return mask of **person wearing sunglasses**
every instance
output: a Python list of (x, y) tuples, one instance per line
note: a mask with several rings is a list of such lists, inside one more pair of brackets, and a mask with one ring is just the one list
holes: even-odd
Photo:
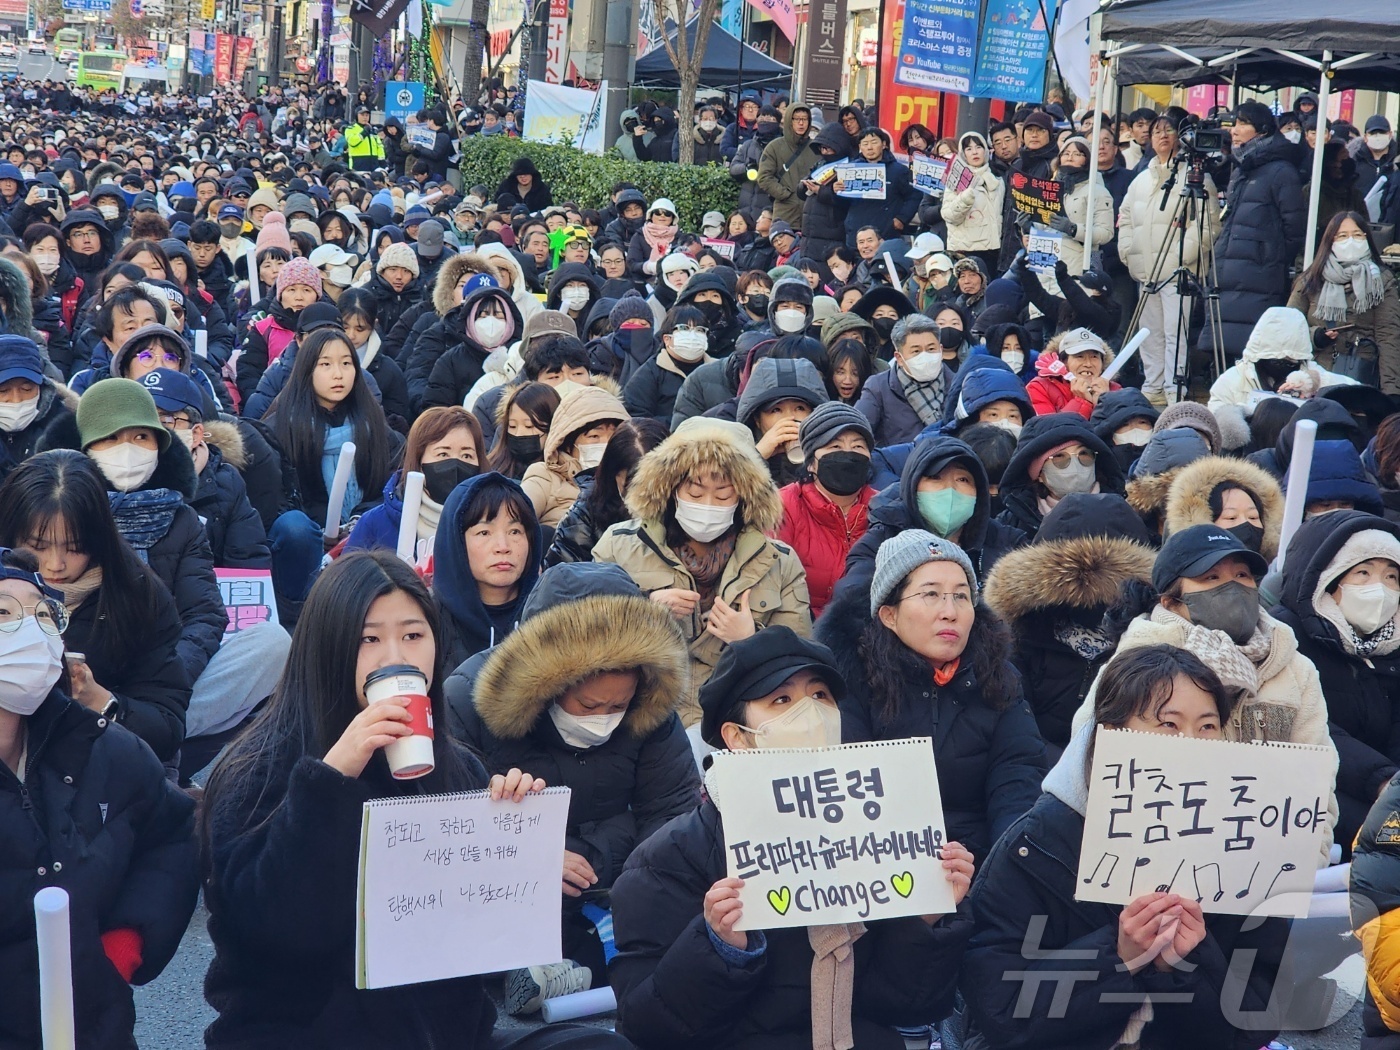
[(1034, 416), (1024, 425), (1016, 449), (1003, 475), (1000, 487), (1003, 509), (997, 520), (1004, 525), (1019, 529), (1033, 541), (1044, 517), (1061, 499), (1072, 493), (1124, 493), (1124, 477), (1118, 459), (1082, 418), (1068, 411)]
[[(159, 975), (177, 949), (198, 897), (198, 861), (193, 834), (193, 801), (168, 780), (157, 757), (114, 718), (71, 697), (63, 635), (68, 619), (61, 593), (41, 577), (39, 560), (31, 551), (0, 547), (0, 816), (0, 855), (7, 857), (4, 904), (11, 916), (29, 913), (38, 890), (56, 886), (67, 892), (74, 917), (71, 936), (74, 1024), (77, 1039), (91, 1046), (134, 1045), (135, 1012), (130, 984), (144, 984)], [(0, 1041), (37, 1047), (42, 1040), (35, 924), (20, 922), (0, 933), (0, 964), (10, 978), (0, 1004)]]

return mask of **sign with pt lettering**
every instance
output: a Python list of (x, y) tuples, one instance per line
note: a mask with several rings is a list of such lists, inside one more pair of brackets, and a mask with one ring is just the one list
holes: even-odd
[(1328, 813), (1337, 754), (1330, 748), (1312, 745), (1242, 743), (1103, 729), (1097, 731), (1075, 898), (1123, 905), (1153, 890), (1194, 898), (1206, 913), (1306, 916)]
[(940, 860), (946, 836), (931, 739), (910, 739), (819, 748), (720, 752), (714, 755), (717, 795), (723, 813), (728, 875), (746, 880), (741, 895), (744, 911), (735, 929), (752, 930), (810, 926), (952, 912), (956, 906)]
[(1063, 214), (1063, 185), (1054, 179), (1050, 179), (1028, 176), (1020, 172), (1013, 172), (1008, 180), (1014, 210), (1019, 213), (1032, 215), (1041, 224), (1048, 225), (1052, 217)]
[(226, 607), (228, 619), (225, 636), (267, 622), (279, 622), (276, 598), (270, 570), (217, 568), (215, 572), (221, 596)]
[(440, 980), (558, 961), (562, 957), (560, 886), (570, 789), (557, 786), (527, 797), (523, 802), (491, 801), (484, 790), (459, 794), (370, 800), (364, 804), (360, 849), (356, 952), (356, 988), (371, 989)]

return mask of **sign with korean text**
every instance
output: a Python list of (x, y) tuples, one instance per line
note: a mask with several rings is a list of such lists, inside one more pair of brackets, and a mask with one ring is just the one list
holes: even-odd
[(1013, 172), (1008, 179), (1013, 208), (1016, 212), (1034, 216), (1037, 222), (1048, 225), (1052, 217), (1063, 214), (1063, 185), (1054, 179), (1050, 179), (1028, 176), (1020, 172)]
[(1336, 760), (1334, 749), (1311, 745), (1236, 743), (1099, 728), (1097, 732), (1075, 898), (1123, 905), (1153, 890), (1192, 897), (1206, 913), (1306, 915), (1327, 818)]
[(956, 905), (940, 861), (946, 834), (931, 739), (912, 739), (808, 749), (719, 752), (713, 757), (717, 800), (722, 810), (728, 875), (746, 880), (741, 895), (743, 914), (735, 929), (749, 930), (800, 927), (952, 912)]
[(710, 238), (703, 238), (704, 245), (726, 259), (733, 260), (736, 248), (736, 244), (733, 240)]
[(228, 620), (225, 635), (231, 634), (268, 622), (278, 622), (277, 602), (269, 570), (225, 568), (217, 568), (215, 572), (221, 596), (227, 610)]
[(979, 11), (981, 0), (905, 0), (899, 63), (894, 75), (895, 82), (905, 86), (967, 94), (971, 91), (977, 45)]
[(804, 99), (814, 105), (833, 106), (839, 102), (845, 60), (846, 0), (812, 0), (808, 7), (808, 35), (805, 59)]
[(527, 797), (523, 802), (491, 801), (484, 791), (447, 795), (378, 799), (365, 802), (360, 840), (356, 950), (356, 987), (373, 989), (433, 981), (558, 961), (561, 957), (560, 885), (570, 789), (556, 786)]
[(545, 73), (545, 82), (557, 85), (563, 81), (567, 62), (567, 54), (566, 39), (568, 27), (570, 5), (569, 0), (550, 0), (547, 30), (547, 57)]
[(879, 7), (880, 18), (875, 57), (877, 87), (876, 92), (878, 125), (889, 132), (894, 142), (896, 157), (900, 156), (897, 145), (904, 130), (911, 124), (918, 123), (937, 132), (941, 125), (942, 93), (937, 90), (900, 84), (895, 77), (903, 65), (902, 43), (905, 21), (905, 0), (884, 0)]
[(1062, 258), (1063, 236), (1057, 231), (1034, 227), (1028, 238), (1026, 264), (1031, 272), (1053, 274), (1057, 262)]
[(414, 115), (424, 107), (425, 88), (422, 83), (390, 80), (385, 83), (384, 110), (386, 118), (396, 118), (402, 121)]
[(886, 199), (886, 171), (884, 163), (866, 164), (837, 162), (834, 169), (834, 178), (842, 184), (842, 188), (836, 191), (837, 195), (845, 198), (882, 200)]
[(1037, 101), (1042, 99), (1046, 66), (1050, 45), (1049, 27), (1054, 18), (1057, 0), (988, 0), (978, 51), (972, 95), (1018, 101)]
[(944, 187), (944, 182), (950, 162), (945, 159), (917, 156), (911, 158), (910, 163), (912, 181), (916, 189), (925, 194), (942, 194)]
[[(234, 84), (241, 84), (250, 58), (252, 54), (254, 42), (252, 38), (247, 36), (238, 36), (235, 42), (235, 51), (233, 73)], [(345, 77), (338, 74), (336, 78), (339, 83), (346, 83)]]
[(226, 85), (232, 82), (233, 61), (234, 57), (235, 39), (234, 35), (221, 33), (216, 35), (216, 42), (214, 66), (214, 71), (217, 82)]
[(404, 130), (404, 136), (407, 142), (411, 146), (425, 150), (432, 150), (436, 140), (436, 132), (426, 124), (408, 124)]

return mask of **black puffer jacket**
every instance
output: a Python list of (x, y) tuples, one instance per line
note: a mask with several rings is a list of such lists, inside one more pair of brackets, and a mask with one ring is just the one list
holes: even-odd
[(1357, 421), (1341, 404), (1326, 397), (1314, 397), (1299, 406), (1293, 417), (1281, 428), (1274, 447), (1262, 449), (1247, 456), (1248, 461), (1266, 470), (1282, 483), (1290, 466), (1297, 423), (1305, 418), (1314, 421), (1318, 427), (1316, 440), (1347, 440), (1357, 444), (1360, 427)]
[(28, 720), (28, 761), (24, 783), (0, 765), (0, 894), (6, 918), (0, 922), (0, 969), (10, 977), (0, 1003), (0, 1046), (37, 1048), (42, 1044), (33, 897), (40, 889), (54, 885), (69, 892), (76, 1045), (104, 1050), (135, 1050), (135, 1012), (131, 990), (104, 953), (100, 934), (130, 928), (140, 937), (142, 961), (133, 982), (143, 985), (159, 975), (176, 951), (196, 904), (199, 882), (191, 800), (166, 778), (160, 762), (133, 734), (77, 704), (55, 689)]
[(250, 502), (241, 470), (248, 464), (241, 431), (235, 425), (219, 421), (206, 424), (209, 457), (204, 469), (199, 473), (196, 492), (190, 503), (203, 521), (215, 567), (271, 569), (271, 555), (263, 521)]
[[(1003, 177), (1009, 182), (1012, 174), (1019, 173), (1032, 177), (1047, 179), (1053, 178), (1055, 166), (1060, 150), (1052, 138), (1045, 147), (1035, 150), (1023, 147), (1018, 156), (1007, 168)], [(1004, 194), (1002, 221), (1002, 242), (999, 265), (1004, 271), (1022, 247), (1020, 232), (1014, 221), (1016, 216), (1012, 195), (1009, 191)], [(999, 166), (994, 163), (994, 171)]]
[(545, 567), (568, 562), (587, 562), (592, 560), (592, 549), (607, 527), (616, 522), (598, 522), (587, 499), (593, 487), (594, 475), (592, 469), (575, 474), (574, 480), (579, 489), (579, 496), (556, 527), (553, 541), (545, 556)]
[(677, 397), (688, 376), (705, 363), (691, 365), (688, 372), (682, 370), (685, 366), (675, 360), (663, 347), (633, 373), (622, 392), (622, 401), (633, 419), (649, 417), (669, 426), (672, 419)]
[[(1302, 523), (1289, 545), (1280, 602), (1270, 613), (1293, 629), (1300, 653), (1316, 665), (1327, 705), (1329, 731), (1339, 757), (1336, 787), (1339, 817), (1334, 840), (1347, 852), (1380, 790), (1400, 768), (1400, 651), (1362, 658), (1343, 646), (1337, 623), (1319, 613), (1317, 598), (1327, 584), (1321, 577), (1346, 543), (1359, 533), (1371, 530), (1400, 540), (1400, 525), (1354, 510), (1341, 510)], [(1330, 601), (1334, 616), (1340, 613)]]
[(1268, 308), (1286, 303), (1289, 292), (1289, 269), (1305, 240), (1307, 207), (1297, 173), (1298, 146), (1276, 133), (1255, 140), (1233, 151), (1234, 168), (1226, 192), (1226, 209), (1215, 245), (1215, 280), (1219, 289), (1224, 348), (1232, 360), (1240, 355), (1258, 318)]
[(393, 287), (376, 271), (364, 287), (375, 299), (377, 306), (377, 330), (386, 333), (392, 330), (405, 310), (423, 298), (427, 287), (421, 277), (416, 277), (406, 285), (402, 291), (396, 292)]
[(480, 345), (466, 330), (468, 317), (486, 300), (494, 300), (504, 305), (513, 333), (507, 342), (519, 339), (523, 329), (523, 321), (509, 295), (498, 288), (483, 288), (473, 292), (459, 305), (449, 310), (438, 325), (430, 329), (418, 340), (409, 369), (409, 396), (416, 412), (428, 407), (463, 404), (465, 396), (483, 375), (485, 362), (491, 351)]
[(1100, 493), (1124, 494), (1123, 471), (1111, 450), (1090, 428), (1086, 419), (1074, 413), (1060, 412), (1032, 418), (1026, 422), (1013, 455), (1004, 472), (999, 491), (1005, 508), (997, 519), (1002, 524), (1019, 529), (1033, 539), (1038, 531), (1043, 517), (1038, 505), (1040, 483), (1027, 474), (1032, 462), (1046, 451), (1070, 441), (1077, 441), (1097, 454), (1096, 477)]
[[(874, 710), (867, 683), (870, 676), (857, 645), (865, 626), (850, 610), (831, 606), (818, 622), (814, 636), (837, 655), (837, 663), (850, 690), (841, 703), (843, 740), (847, 742), (932, 737), (948, 839), (962, 843), (981, 863), (1000, 834), (1034, 804), (1046, 766), (1045, 749), (1030, 708), (1023, 699), (1018, 674), (1008, 658), (1011, 636), (989, 608), (979, 604), (970, 636), (954, 679), (946, 686), (937, 686), (926, 663), (906, 650), (909, 664), (898, 716), (889, 722)], [(869, 615), (867, 591), (865, 614)]]
[[(713, 944), (703, 916), (703, 898), (712, 885), (727, 874), (721, 815), (710, 801), (671, 822), (637, 849), (613, 888), (612, 902), (617, 953), (609, 973), (618, 1001), (618, 1031), (641, 1050), (808, 1050), (812, 1046), (811, 977), (813, 954), (805, 928), (781, 929), (750, 936), (751, 946), (762, 935), (764, 949), (749, 961), (729, 962)], [(966, 910), (962, 909), (931, 926), (916, 917), (871, 922), (855, 945), (851, 1024), (856, 1045), (863, 1050), (901, 1050), (906, 1044), (893, 1025), (921, 1026), (949, 1015), (961, 955), (972, 925)]]
[[(1235, 1028), (1222, 1009), (1231, 957), (1238, 951), (1252, 960), (1238, 1001), (1239, 1018), (1264, 1016), (1289, 928), (1287, 920), (1212, 914), (1206, 916), (1207, 937), (1185, 960), (1188, 964), (1163, 973), (1150, 964), (1133, 976), (1123, 966), (1117, 951), (1119, 906), (1074, 900), (1084, 818), (1048, 792), (1004, 835), (981, 865), (970, 899), (977, 925), (962, 966), (961, 990), (966, 1004), (966, 1050), (1107, 1050), (1115, 1046), (1146, 993), (1154, 993), (1153, 1018), (1142, 1035), (1142, 1050), (1251, 1050), (1269, 1044), (1278, 1029), (1249, 1031)], [(1028, 931), (1039, 928), (1038, 939), (1028, 948)], [(1172, 1002), (1174, 992), (1187, 998)]]
[[(473, 666), (471, 662), (449, 677), (444, 687), (453, 734), (481, 757), (489, 774), (524, 768), (552, 785), (571, 788), (566, 848), (585, 857), (599, 878), (598, 888), (610, 887), (634, 847), (672, 818), (691, 810), (699, 800), (699, 779), (685, 732), (674, 709), (689, 676), (689, 652), (668, 611), (642, 597), (635, 584), (615, 565), (584, 563), (555, 566), (542, 577), (525, 603), (518, 628)], [(586, 749), (565, 743), (549, 712), (564, 691), (593, 675), (622, 667), (640, 670), (639, 688), (622, 722), (605, 743)]]
[[(835, 180), (829, 180), (817, 193), (808, 195), (803, 204), (801, 253), (803, 257), (824, 263), (831, 251), (846, 244), (845, 221), (852, 202), (848, 199), (836, 195), (833, 188)], [(837, 155), (834, 159), (843, 160), (851, 153), (851, 139), (839, 122), (824, 124), (813, 139), (813, 148), (825, 146), (835, 150)]]

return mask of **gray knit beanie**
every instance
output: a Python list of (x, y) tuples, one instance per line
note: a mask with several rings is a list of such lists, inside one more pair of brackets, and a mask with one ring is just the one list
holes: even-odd
[(932, 561), (946, 560), (956, 562), (965, 572), (974, 602), (978, 595), (978, 584), (974, 567), (965, 552), (954, 543), (925, 530), (911, 529), (900, 533), (882, 543), (877, 551), (874, 574), (871, 585), (871, 615), (875, 616), (905, 578), (922, 565)]
[(820, 405), (801, 423), (799, 431), (799, 443), (805, 460), (810, 460), (818, 450), (832, 441), (843, 431), (856, 429), (865, 439), (873, 452), (874, 438), (870, 423), (866, 416), (851, 406), (839, 401), (829, 401)]
[(654, 315), (646, 299), (632, 291), (618, 299), (609, 314), (610, 328), (614, 331), (618, 331), (626, 320), (645, 320), (650, 327), (654, 322)]

